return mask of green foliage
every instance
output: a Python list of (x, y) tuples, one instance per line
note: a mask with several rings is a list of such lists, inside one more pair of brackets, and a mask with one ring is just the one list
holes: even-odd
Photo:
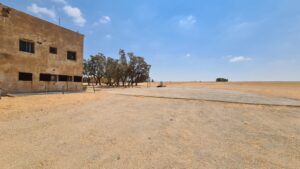
[(229, 80), (225, 78), (218, 78), (217, 77), (216, 82), (228, 82)]
[[(119, 86), (121, 81), (123, 86), (125, 86), (126, 82), (129, 86), (134, 84), (137, 85), (137, 83), (144, 82), (149, 78), (149, 74), (151, 66), (147, 64), (144, 58), (139, 56), (135, 56), (134, 53), (128, 53), (127, 56), (123, 49), (119, 49), (119, 59), (115, 59), (110, 57), (106, 57), (104, 54), (100, 53), (96, 55), (90, 57), (88, 60), (84, 60), (83, 66), (84, 68), (83, 73), (88, 82), (92, 80), (101, 85), (101, 82), (103, 82), (107, 85), (112, 86)], [(126, 59), (129, 58), (129, 61)]]
[(119, 82), (119, 78), (120, 74), (119, 76), (118, 65), (118, 60), (116, 60), (110, 57), (108, 57), (106, 61), (106, 67), (105, 76), (107, 79), (107, 85), (111, 86), (113, 85), (113, 81), (115, 82)]
[(84, 60), (84, 76), (88, 78), (93, 77), (95, 82), (101, 84), (101, 79), (105, 74), (105, 70), (106, 58), (104, 54), (100, 53), (96, 54), (98, 55), (92, 55), (89, 60)]
[(147, 64), (144, 59), (144, 58), (139, 56), (135, 56), (134, 53), (128, 53), (129, 59), (130, 59), (128, 68), (129, 72), (128, 71), (129, 78), (129, 82), (130, 82), (132, 86), (134, 82), (137, 86), (137, 83), (141, 82), (145, 82), (149, 77), (149, 73), (150, 71), (151, 65)]
[(126, 54), (124, 50), (122, 49), (120, 49), (119, 52), (120, 57), (118, 67), (119, 74), (120, 76), (120, 80), (122, 81), (122, 85), (124, 86), (126, 81), (128, 77), (128, 66)]

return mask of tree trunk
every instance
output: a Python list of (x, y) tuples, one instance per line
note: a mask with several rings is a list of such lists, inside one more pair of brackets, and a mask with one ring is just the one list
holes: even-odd
[(99, 86), (101, 86), (101, 78), (99, 76), (98, 79)]
[(97, 86), (98, 82), (96, 77), (94, 77), (94, 81), (96, 86)]

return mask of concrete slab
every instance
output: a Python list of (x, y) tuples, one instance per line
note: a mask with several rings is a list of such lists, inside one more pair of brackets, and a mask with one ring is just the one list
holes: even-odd
[(250, 104), (267, 105), (290, 106), (300, 107), (300, 100), (277, 97), (268, 96), (252, 93), (243, 92), (227, 90), (216, 89), (198, 88), (199, 89), (191, 88), (153, 88), (141, 89), (131, 88), (133, 89), (117, 90), (111, 90), (110, 92), (116, 93), (118, 94), (138, 96), (151, 97), (169, 98), (176, 99), (191, 99), (195, 100), (218, 101), (222, 102), (241, 103)]

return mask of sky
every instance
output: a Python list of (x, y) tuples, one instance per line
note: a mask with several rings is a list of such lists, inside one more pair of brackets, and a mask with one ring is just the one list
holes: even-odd
[(152, 65), (150, 77), (157, 81), (212, 81), (219, 77), (228, 78), (232, 81), (300, 81), (300, 0), (294, 0), (21, 0), (0, 0), (3, 4), (57, 24), (67, 28), (85, 34), (84, 51), (84, 57), (86, 58), (99, 52), (114, 58), (118, 58), (118, 52), (120, 48), (144, 57), (148, 63)]

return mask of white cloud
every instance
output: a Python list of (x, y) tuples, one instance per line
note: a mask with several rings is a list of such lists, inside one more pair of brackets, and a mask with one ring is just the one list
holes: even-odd
[(190, 28), (194, 26), (195, 25), (197, 21), (195, 16), (191, 15), (186, 17), (185, 17), (179, 20), (179, 26), (186, 28)]
[(99, 21), (99, 22), (103, 24), (107, 24), (107, 23), (111, 22), (111, 20), (110, 16), (102, 16)]
[(111, 22), (111, 17), (109, 16), (102, 16), (98, 21), (93, 23), (93, 26), (99, 26), (101, 24), (107, 24)]
[(70, 6), (69, 5), (65, 5), (63, 9), (65, 13), (69, 16), (73, 18), (73, 22), (79, 26), (84, 26), (86, 22), (85, 18), (83, 17), (81, 12), (79, 8)]
[[(69, 6), (67, 0), (49, 0), (55, 3), (62, 4), (63, 8), (63, 10), (66, 14), (67, 15), (72, 18), (74, 23), (79, 26), (84, 26), (86, 22), (86, 19), (84, 18), (80, 9), (76, 7)], [(34, 3), (26, 9), (35, 14), (42, 15), (46, 15), (51, 18), (54, 19), (56, 18), (56, 14), (55, 11), (48, 9), (44, 7), (40, 7), (36, 4)]]
[(30, 6), (26, 8), (31, 12), (35, 14), (41, 15), (45, 15), (53, 19), (57, 18), (56, 17), (56, 15), (55, 11), (51, 10), (47, 8), (38, 6), (38, 5), (34, 3)]
[(79, 26), (84, 26), (84, 25), (86, 21), (82, 15), (82, 14), (79, 8), (74, 7), (67, 5), (65, 7), (64, 5), (64, 10), (67, 15), (73, 18), (73, 22)]
[(108, 34), (104, 36), (108, 39), (111, 39), (113, 37), (109, 34)]
[(251, 61), (252, 59), (253, 58), (242, 56), (236, 56), (234, 57), (230, 56), (229, 58), (229, 62), (234, 63), (242, 62)]
[(67, 4), (67, 1), (65, 0), (51, 0), (51, 1), (56, 3)]
[(189, 54), (188, 52), (186, 55), (186, 58), (190, 58), (191, 56), (190, 52)]

